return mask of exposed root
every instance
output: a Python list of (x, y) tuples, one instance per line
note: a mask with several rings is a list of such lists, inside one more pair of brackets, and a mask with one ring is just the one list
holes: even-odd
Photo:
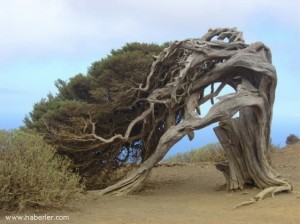
[(255, 200), (253, 199), (249, 199), (251, 200), (242, 203), (234, 207), (234, 209), (244, 206), (246, 206), (254, 203), (258, 201)]
[(279, 186), (269, 187), (263, 190), (253, 198), (248, 201), (242, 203), (234, 207), (234, 209), (244, 206), (246, 206), (252, 204), (261, 200), (267, 196), (267, 195), (271, 195), (273, 199), (274, 197), (274, 195), (283, 192), (293, 192), (292, 189), (292, 185), (288, 183), (284, 184), (286, 185)]
[(274, 195), (281, 192), (291, 192), (292, 190), (292, 185), (288, 183), (284, 184), (286, 185), (278, 186), (270, 187), (265, 189), (255, 196), (254, 198), (256, 201), (260, 201), (261, 200), (265, 197), (270, 194), (274, 199)]
[(140, 190), (143, 186), (145, 181), (147, 178), (149, 174), (149, 170), (144, 169), (142, 170), (138, 170), (131, 175), (125, 179), (117, 183), (102, 190), (98, 191), (94, 191), (91, 193), (94, 193), (98, 195), (114, 195), (118, 196), (127, 195)]

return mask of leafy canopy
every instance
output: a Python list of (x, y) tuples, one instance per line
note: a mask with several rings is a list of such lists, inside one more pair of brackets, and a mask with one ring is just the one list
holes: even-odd
[[(55, 82), (58, 92), (56, 95), (50, 94), (35, 104), (31, 113), (24, 120), (26, 127), (44, 135), (47, 142), (57, 147), (57, 153), (64, 155), (68, 155), (74, 162), (74, 167), (79, 170), (82, 176), (86, 178), (87, 187), (92, 188), (97, 188), (106, 186), (119, 177), (118, 169), (125, 163), (132, 163), (141, 161), (148, 157), (152, 152), (145, 151), (144, 142), (143, 138), (135, 138), (128, 142), (117, 141), (112, 144), (106, 144), (92, 140), (80, 140), (73, 137), (84, 132), (91, 132), (90, 128), (85, 121), (89, 119), (95, 122), (96, 134), (100, 136), (107, 137), (114, 135), (116, 133), (124, 133), (129, 123), (144, 110), (145, 105), (137, 99), (147, 97), (147, 93), (138, 93), (129, 90), (144, 82), (149, 72), (153, 59), (153, 55), (156, 55), (164, 49), (168, 44), (159, 45), (155, 44), (135, 43), (128, 43), (123, 48), (116, 50), (112, 50), (110, 54), (105, 58), (92, 63), (88, 70), (86, 75), (82, 74), (78, 74), (66, 81), (60, 79)], [(138, 133), (142, 126), (138, 124), (132, 134)], [(61, 135), (54, 135), (53, 132), (59, 132)]]

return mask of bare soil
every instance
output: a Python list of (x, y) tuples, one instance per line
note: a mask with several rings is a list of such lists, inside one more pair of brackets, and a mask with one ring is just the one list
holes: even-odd
[[(46, 210), (26, 211), (22, 213), (0, 213), (0, 224), (4, 219), (4, 223), (40, 223), (109, 224), (133, 224), (146, 223), (165, 224), (169, 223), (176, 224), (202, 223), (207, 224), (216, 224), (220, 223), (225, 224), (278, 224), (300, 224), (300, 193), (282, 193), (277, 195), (273, 198), (269, 197), (254, 204), (234, 209), (235, 206), (248, 200), (261, 191), (255, 188), (247, 188), (242, 191), (232, 192), (225, 191), (223, 187), (225, 180), (222, 174), (216, 170), (212, 163), (198, 163), (200, 164), (180, 165), (170, 167), (164, 166), (155, 167), (152, 172), (151, 177), (142, 191), (133, 195), (121, 197), (113, 196), (99, 196), (91, 194), (86, 195), (83, 199), (71, 203), (67, 208), (60, 210), (56, 210), (50, 209)], [(300, 191), (300, 143), (272, 153), (273, 167), (294, 185), (294, 191)], [(5, 215), (35, 215), (69, 216), (69, 221), (6, 221)]]

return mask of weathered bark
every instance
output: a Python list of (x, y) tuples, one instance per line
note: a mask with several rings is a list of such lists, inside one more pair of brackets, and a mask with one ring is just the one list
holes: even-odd
[(224, 149), (229, 162), (227, 169), (221, 169), (220, 164), (216, 165), (217, 169), (223, 172), (227, 183), (227, 189), (232, 190), (243, 189), (244, 184), (250, 184), (264, 190), (254, 198), (254, 201), (261, 200), (266, 194), (274, 194), (283, 191), (292, 191), (292, 185), (282, 178), (270, 165), (267, 158), (267, 151), (263, 127), (265, 122), (261, 121), (259, 117), (255, 116), (255, 111), (251, 108), (244, 108), (239, 118), (235, 118), (227, 122), (221, 122), (219, 126), (214, 129), (217, 136)]
[[(250, 93), (241, 83), (239, 90), (236, 94), (229, 95), (225, 97), (219, 102), (213, 106), (204, 118), (200, 118), (190, 114), (186, 120), (176, 126), (169, 128), (160, 140), (156, 150), (153, 155), (139, 167), (136, 172), (124, 180), (114, 185), (107, 188), (100, 192), (102, 194), (112, 194), (119, 195), (131, 193), (140, 189), (152, 167), (159, 162), (174, 144), (191, 131), (203, 128), (219, 120), (223, 126), (215, 129), (221, 143), (224, 147), (229, 160), (230, 169), (226, 179), (228, 180), (228, 189), (233, 190), (238, 189), (242, 189), (245, 183), (251, 184), (254, 183), (260, 188), (265, 188), (269, 186), (276, 186), (280, 185), (282, 190), (291, 190), (291, 186), (286, 181), (282, 180), (268, 164), (262, 153), (256, 158), (256, 152), (251, 142), (255, 140), (255, 136), (251, 136), (248, 132), (243, 133), (247, 127), (253, 132), (257, 131), (259, 138), (257, 144), (263, 147), (260, 141), (260, 132), (247, 126), (247, 124), (251, 125), (254, 121), (250, 117), (251, 113), (247, 112), (249, 108), (263, 105), (263, 98), (257, 98), (258, 93)], [(238, 111), (242, 111), (245, 110), (246, 114), (249, 118), (242, 120), (246, 123), (241, 123), (242, 126), (234, 125), (228, 125), (227, 122), (235, 123), (239, 119), (228, 120)], [(234, 149), (234, 146), (244, 144), (241, 148)], [(231, 135), (229, 139), (226, 135), (227, 132)], [(263, 170), (260, 166), (261, 165), (265, 166)], [(248, 168), (252, 168), (249, 172), (248, 174)], [(235, 128), (236, 133), (231, 129)], [(231, 139), (237, 142), (232, 143)], [(282, 188), (283, 184), (287, 187)], [(249, 150), (244, 153), (245, 149)]]
[[(192, 140), (194, 136), (193, 131), (203, 128), (215, 122), (220, 122), (219, 127), (215, 128), (215, 132), (224, 148), (229, 162), (217, 165), (218, 169), (222, 170), (227, 181), (227, 186), (229, 190), (243, 189), (245, 184), (253, 184), (259, 188), (264, 189), (254, 200), (262, 199), (266, 194), (292, 190), (292, 186), (278, 175), (271, 167), (268, 160), (268, 147), (269, 143), (273, 104), (275, 99), (276, 77), (276, 72), (271, 60), (271, 53), (268, 47), (260, 42), (249, 45), (245, 44), (241, 33), (235, 29), (225, 29), (210, 30), (205, 36), (199, 39), (191, 39), (174, 43), (156, 56), (145, 84), (138, 87), (135, 91), (148, 93), (146, 98), (140, 99), (147, 106), (146, 110), (130, 123), (127, 130), (123, 135), (119, 134), (107, 139), (97, 136), (93, 128), (92, 133), (79, 136), (83, 139), (94, 139), (107, 143), (113, 142), (116, 138), (125, 142), (133, 138), (141, 138), (147, 136), (145, 147), (151, 154), (140, 166), (135, 172), (123, 180), (99, 192), (101, 194), (114, 194), (119, 195), (131, 193), (140, 189), (145, 181), (151, 169), (163, 158), (170, 148), (186, 135)], [(234, 89), (235, 93), (225, 95), (220, 97), (218, 102), (214, 105), (214, 99), (227, 84)], [(201, 117), (201, 105), (209, 100), (213, 105), (205, 117)], [(163, 133), (155, 145), (151, 144), (151, 136), (158, 126)], [(132, 134), (134, 127), (143, 122), (142, 128), (140, 132)], [(210, 93), (205, 95), (205, 88), (210, 88)], [(231, 118), (239, 111), (239, 118)], [(148, 145), (156, 149), (147, 149)], [(219, 85), (215, 90), (215, 84)]]

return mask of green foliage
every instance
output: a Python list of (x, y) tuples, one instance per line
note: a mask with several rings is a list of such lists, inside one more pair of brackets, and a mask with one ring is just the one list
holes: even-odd
[(99, 61), (94, 62), (88, 70), (87, 75), (78, 74), (67, 81), (57, 80), (55, 84), (58, 90), (58, 94), (54, 96), (50, 94), (34, 105), (33, 111), (25, 119), (25, 124), (27, 128), (34, 129), (40, 132), (45, 132), (45, 123), (53, 123), (56, 121), (59, 123), (66, 123), (69, 118), (76, 117), (80, 117), (84, 114), (97, 114), (97, 118), (102, 117), (102, 112), (106, 115), (111, 113), (112, 108), (126, 104), (127, 99), (129, 104), (136, 99), (128, 96), (127, 90), (133, 87), (138, 83), (142, 82), (146, 77), (152, 62), (152, 56), (159, 53), (166, 45), (159, 46), (155, 44), (133, 43), (128, 43), (122, 49), (116, 50), (112, 50), (111, 54)]
[[(73, 160), (76, 167), (82, 176), (86, 179), (87, 187), (95, 189), (95, 185), (103, 187), (110, 184), (111, 180), (111, 173), (124, 163), (131, 161), (141, 160), (147, 157), (151, 152), (142, 152), (144, 139), (135, 139), (130, 142), (115, 141), (114, 144), (102, 144), (101, 142), (90, 139), (81, 140), (81, 139), (74, 137), (86, 134), (92, 131), (91, 123), (84, 123), (88, 120), (95, 122), (95, 133), (100, 136), (107, 138), (111, 137), (116, 133), (125, 133), (128, 125), (133, 119), (143, 112), (146, 106), (140, 99), (147, 97), (147, 93), (138, 93), (133, 88), (144, 82), (149, 72), (153, 59), (153, 55), (156, 55), (164, 49), (168, 44), (162, 45), (139, 43), (128, 43), (123, 48), (116, 50), (112, 50), (110, 55), (103, 59), (93, 63), (88, 70), (86, 75), (78, 74), (66, 81), (58, 79), (55, 84), (58, 90), (57, 96), (50, 94), (39, 102), (35, 104), (31, 113), (25, 118), (24, 122), (27, 128), (42, 134), (47, 143), (56, 147), (59, 154), (66, 155)], [(138, 133), (142, 127), (139, 123), (131, 133)]]
[(225, 152), (224, 151), (221, 145), (217, 143), (212, 143), (198, 149), (183, 153), (179, 153), (173, 156), (168, 158), (163, 161), (165, 163), (188, 163), (207, 162), (218, 162), (226, 160)]
[(78, 74), (71, 78), (70, 79), (68, 83), (59, 79), (55, 83), (55, 85), (59, 91), (59, 98), (66, 100), (80, 101), (89, 102), (93, 102), (94, 100), (92, 95), (91, 92), (92, 91), (97, 88), (96, 81), (93, 77), (87, 76), (82, 75), (84, 74)]
[(289, 145), (294, 144), (300, 141), (300, 140), (296, 135), (292, 134), (291, 134), (287, 137), (286, 142), (286, 144)]
[(167, 47), (167, 43), (162, 45), (141, 43), (133, 42), (135, 43), (127, 43), (123, 48), (116, 50), (112, 50), (110, 55), (103, 59), (99, 61), (94, 62), (88, 71), (88, 75), (95, 77), (106, 76), (107, 74), (112, 75), (118, 78), (132, 77), (132, 71), (148, 71), (148, 68), (152, 61), (152, 57), (160, 52), (163, 48)]
[(22, 131), (0, 131), (0, 209), (22, 209), (27, 206), (31, 205), (52, 206), (59, 206), (63, 204), (70, 198), (76, 198), (83, 189), (80, 183), (80, 177), (69, 170), (70, 164), (70, 159), (55, 155), (55, 149), (44, 142), (41, 136)]

